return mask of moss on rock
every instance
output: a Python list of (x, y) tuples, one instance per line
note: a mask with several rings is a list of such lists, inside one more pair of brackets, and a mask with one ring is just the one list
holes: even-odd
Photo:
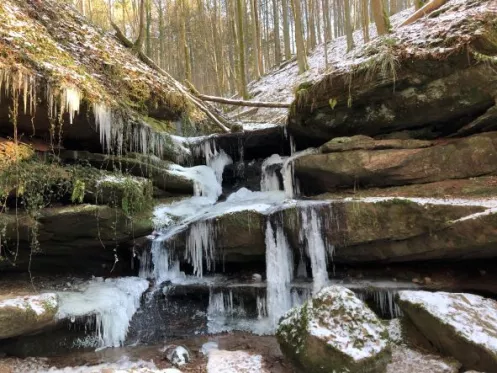
[(334, 286), (324, 289), (300, 307), (292, 309), (284, 316), (279, 325), (276, 335), (283, 353), (305, 370), (311, 373), (329, 372), (346, 373), (383, 373), (390, 359), (390, 343), (387, 329), (372, 311), (349, 290), (338, 286)]

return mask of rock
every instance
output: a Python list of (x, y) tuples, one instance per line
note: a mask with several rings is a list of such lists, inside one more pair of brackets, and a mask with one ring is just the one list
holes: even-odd
[(421, 373), (458, 373), (461, 366), (461, 364), (454, 359), (446, 358), (436, 355), (412, 349), (402, 345), (397, 345), (392, 348), (392, 362), (387, 367), (386, 373), (408, 373), (412, 372)]
[(262, 356), (253, 354), (243, 351), (212, 350), (208, 356), (207, 373), (269, 373), (269, 371), (265, 369), (263, 365)]
[(262, 277), (261, 275), (256, 273), (252, 275), (252, 282), (257, 283), (261, 283), (262, 281)]
[[(378, 38), (372, 43), (356, 48), (353, 54), (347, 55), (331, 65), (332, 72), (316, 83), (298, 91), (288, 117), (288, 125), (300, 148), (310, 145), (320, 145), (334, 137), (360, 135), (374, 136), (390, 134), (398, 138), (432, 139), (459, 132), (461, 128), (468, 128), (464, 133), (468, 134), (496, 129), (497, 112), (494, 108), (497, 91), (497, 83), (487, 78), (495, 74), (491, 66), (479, 61), (486, 56), (496, 56), (497, 47), (493, 41), (496, 34), (491, 22), (497, 15), (491, 1), (485, 0), (474, 3), (465, 2), (462, 6), (458, 3), (448, 2), (441, 11), (407, 26), (398, 28), (386, 39)], [(469, 56), (463, 44), (473, 51)], [(389, 66), (387, 72), (381, 67)], [(445, 37), (440, 38), (441, 29)]]
[(57, 295), (53, 293), (44, 293), (46, 294), (21, 296), (10, 298), (0, 297), (0, 339), (15, 337), (36, 332), (55, 324), (55, 315), (58, 309), (58, 302)]
[(219, 348), (219, 346), (217, 342), (210, 341), (203, 344), (200, 352), (204, 355), (208, 355), (211, 351), (220, 349)]
[(398, 298), (398, 303), (405, 315), (426, 338), (443, 353), (457, 358), (466, 369), (475, 369), (490, 372), (497, 371), (497, 302), (473, 294), (456, 294), (440, 292), (434, 293), (419, 291), (400, 291)]
[(298, 158), (295, 162), (295, 172), (301, 183), (301, 188), (309, 194), (333, 191), (338, 188), (381, 187), (401, 185), (430, 183), (445, 180), (470, 178), (489, 174), (497, 172), (497, 132), (487, 133), (459, 139), (426, 148), (408, 149), (360, 150), (308, 155)]
[[(32, 268), (56, 271), (69, 268), (92, 269), (94, 274), (103, 273), (102, 265), (112, 265), (114, 261), (114, 252), (108, 248), (126, 248), (137, 237), (144, 236), (151, 232), (153, 228), (150, 211), (145, 211), (137, 215), (131, 221), (125, 213), (119, 209), (108, 207), (110, 206), (78, 205), (42, 209), (37, 220), (37, 238), (39, 245), (32, 258)], [(31, 232), (35, 222), (25, 214), (19, 214), (17, 227), (15, 212), (1, 214), (0, 221), (6, 226), (5, 243), (9, 247), (14, 247), (17, 243), (17, 232), (19, 232), (19, 254), (14, 266), (19, 270), (24, 270), (28, 264), (31, 242)], [(11, 268), (8, 261), (0, 261), (0, 268)], [(119, 250), (117, 255), (125, 255), (128, 250)]]
[(281, 320), (276, 333), (282, 352), (306, 371), (311, 373), (324, 372), (384, 372), (386, 366), (390, 360), (390, 350), (388, 332), (382, 323), (374, 313), (348, 289), (337, 286), (332, 286), (322, 290), (315, 296), (300, 307), (290, 310)]
[(175, 173), (169, 170), (171, 163), (152, 156), (145, 156), (141, 154), (129, 153), (124, 156), (116, 156), (96, 153), (92, 153), (85, 151), (74, 151), (64, 150), (60, 152), (60, 158), (67, 162), (78, 162), (87, 161), (93, 166), (97, 168), (115, 172), (117, 170), (138, 177), (144, 177), (152, 181), (153, 186), (170, 193), (177, 193), (189, 195), (193, 195), (193, 181)]
[(399, 149), (411, 149), (426, 148), (431, 146), (434, 144), (432, 141), (391, 139), (381, 140), (376, 140), (372, 137), (360, 135), (349, 137), (342, 137), (334, 138), (320, 147), (321, 153), (326, 153), (341, 152), (359, 150), (376, 150)]
[(170, 345), (165, 347), (161, 350), (165, 355), (166, 359), (175, 366), (180, 367), (189, 363), (191, 359), (189, 351), (185, 347), (181, 346)]
[(432, 279), (429, 277), (425, 277), (424, 280), (424, 284), (427, 285), (431, 285), (432, 283)]

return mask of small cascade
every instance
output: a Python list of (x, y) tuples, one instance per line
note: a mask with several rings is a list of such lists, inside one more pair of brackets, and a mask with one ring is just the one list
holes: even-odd
[(328, 252), (330, 251), (323, 237), (323, 228), (319, 214), (315, 206), (302, 207), (300, 211), (300, 224), (299, 239), (300, 243), (305, 249), (306, 253), (310, 260), (313, 280), (313, 293), (315, 294), (325, 287), (329, 280), (329, 277), (327, 268)]
[(282, 189), (280, 184), (280, 180), (276, 171), (278, 165), (283, 165), (283, 160), (278, 154), (274, 154), (268, 158), (262, 163), (261, 172), (261, 182), (260, 186), (262, 191), (278, 191)]
[(286, 311), (290, 309), (292, 304), (291, 299), (290, 284), (293, 278), (293, 255), (281, 223), (277, 221), (273, 223), (268, 219), (265, 232), (266, 254), (267, 293), (267, 305), (269, 320), (274, 328), (277, 324), (279, 319)]
[(303, 151), (297, 152), (292, 154), (283, 164), (281, 172), (282, 172), (284, 189), (285, 193), (288, 198), (294, 198), (300, 194), (300, 186), (298, 181), (295, 176), (294, 171), (294, 161), (299, 158), (307, 155), (316, 154), (318, 150), (314, 148), (310, 148)]
[(120, 347), (124, 343), (131, 319), (139, 307), (142, 294), (149, 288), (149, 282), (141, 278), (131, 277), (126, 278), (110, 279), (97, 279), (90, 281), (82, 291), (68, 292), (59, 293), (59, 298), (60, 302), (57, 317), (59, 319), (70, 319), (74, 322), (77, 318), (96, 317), (96, 330), (99, 347)]

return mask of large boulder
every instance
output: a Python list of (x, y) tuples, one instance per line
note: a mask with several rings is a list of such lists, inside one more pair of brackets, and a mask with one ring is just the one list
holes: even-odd
[(338, 285), (322, 289), (317, 295), (300, 307), (290, 310), (282, 319), (277, 330), (277, 338), (283, 353), (300, 366), (306, 371), (312, 373), (324, 372), (377, 373), (383, 373), (391, 355), (388, 332), (380, 319), (351, 291)]
[(410, 25), (396, 28), (394, 32), (357, 48), (342, 59), (332, 62), (331, 73), (312, 86), (299, 88), (289, 116), (289, 129), (301, 147), (311, 144), (321, 144), (335, 137), (360, 135), (406, 138), (431, 139), (451, 134), (470, 134), (496, 128), (497, 111), (494, 106), (497, 93), (497, 80), (488, 77), (495, 77), (495, 71), (490, 62), (497, 55), (496, 34), (494, 23), (497, 13), (492, 0), (472, 0), (467, 2), (450, 1), (429, 17), (425, 17)]
[(38, 295), (29, 295), (13, 297), (0, 296), (0, 339), (9, 338), (37, 332), (47, 327), (55, 324), (55, 315), (58, 309), (58, 299), (56, 294), (52, 293), (47, 293)]
[[(298, 158), (295, 162), (295, 173), (301, 181), (302, 189), (310, 193), (333, 191), (338, 188), (369, 187), (380, 187), (400, 185), (429, 183), (443, 180), (468, 178), (491, 174), (497, 172), (497, 131), (484, 134), (476, 135), (439, 144), (435, 146), (427, 147), (423, 144), (412, 144), (412, 140), (406, 143), (404, 149), (394, 148), (385, 148), (385, 142), (393, 142), (385, 140), (366, 142), (369, 146), (356, 144), (354, 149), (358, 149), (361, 145), (363, 150), (341, 151), (330, 152), (333, 144), (326, 144), (323, 148), (328, 153), (308, 155)], [(410, 145), (423, 146), (418, 148), (411, 148)]]
[(405, 315), (426, 338), (443, 353), (454, 357), (460, 361), (466, 369), (474, 369), (489, 372), (497, 372), (497, 302), (472, 294), (456, 294), (440, 292), (434, 293), (419, 291), (400, 291), (398, 298), (398, 303)]

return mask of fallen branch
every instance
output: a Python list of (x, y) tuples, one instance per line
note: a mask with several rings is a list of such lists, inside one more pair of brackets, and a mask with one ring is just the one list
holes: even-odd
[(141, 61), (143, 62), (166, 78), (167, 82), (183, 94), (198, 108), (203, 112), (219, 127), (225, 132), (231, 132), (231, 130), (213, 113), (200, 101), (194, 96), (182, 85), (168, 73), (157, 65), (154, 61), (147, 56), (140, 50), (135, 49), (135, 44), (130, 41), (122, 32), (116, 24), (111, 21), (111, 24), (115, 31), (117, 39), (126, 47), (132, 49), (136, 52)]
[(198, 93), (197, 96), (204, 101), (214, 102), (224, 104), (238, 106), (254, 107), (275, 108), (290, 108), (290, 103), (270, 102), (251, 101), (241, 100), (236, 100), (219, 97), (206, 95)]
[(401, 24), (401, 27), (413, 23), (424, 16), (429, 14), (440, 7), (445, 4), (448, 0), (432, 0), (414, 13), (405, 21)]

